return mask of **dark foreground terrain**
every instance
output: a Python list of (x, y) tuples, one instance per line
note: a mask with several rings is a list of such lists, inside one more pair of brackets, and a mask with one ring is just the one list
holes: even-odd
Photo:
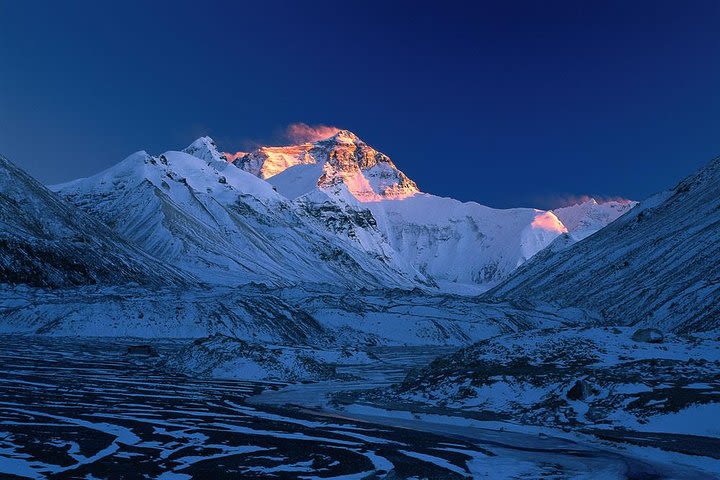
[[(76, 340), (40, 337), (0, 336), (0, 478), (84, 478), (149, 478), (172, 479), (199, 478), (525, 478), (714, 478), (690, 468), (664, 465), (634, 459), (615, 452), (548, 437), (497, 432), (482, 437), (462, 434), (462, 427), (439, 433), (407, 425), (388, 426), (329, 413), (247, 403), (247, 398), (273, 386), (248, 382), (195, 379), (161, 372), (141, 348), (133, 355), (126, 355), (132, 341)], [(160, 356), (178, 347), (173, 343), (155, 344)]]

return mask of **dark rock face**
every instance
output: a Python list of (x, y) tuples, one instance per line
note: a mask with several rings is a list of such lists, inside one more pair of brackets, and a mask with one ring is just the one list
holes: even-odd
[(140, 356), (153, 357), (158, 356), (158, 354), (154, 347), (150, 345), (130, 345), (127, 350), (127, 355)]
[(566, 395), (569, 400), (584, 400), (588, 398), (592, 393), (592, 389), (588, 383), (584, 380), (577, 380), (576, 382), (567, 393)]
[(662, 332), (656, 329), (652, 328), (643, 328), (635, 331), (632, 336), (632, 340), (636, 342), (653, 343), (662, 343), (664, 340), (664, 336)]

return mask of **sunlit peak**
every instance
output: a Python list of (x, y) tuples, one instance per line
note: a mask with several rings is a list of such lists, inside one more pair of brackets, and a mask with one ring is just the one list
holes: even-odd
[(537, 213), (531, 224), (533, 228), (551, 232), (555, 232), (559, 234), (569, 232), (565, 226), (554, 213), (547, 211)]

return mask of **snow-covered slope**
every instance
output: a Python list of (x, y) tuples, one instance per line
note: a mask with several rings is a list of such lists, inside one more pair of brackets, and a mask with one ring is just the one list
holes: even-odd
[(498, 297), (522, 298), (536, 302), (550, 302), (564, 306), (581, 307), (600, 314), (609, 321), (624, 324), (642, 324), (666, 330), (685, 332), (720, 329), (720, 210), (720, 159), (716, 159), (698, 172), (683, 180), (672, 190), (658, 194), (641, 203), (627, 214), (595, 234), (569, 248), (548, 250), (538, 255), (504, 283), (488, 294)]
[(256, 285), (225, 287), (215, 285), (210, 288), (167, 288), (150, 291), (141, 287), (87, 288), (48, 290), (0, 285), (0, 333), (36, 333), (60, 336), (132, 337), (153, 338), (197, 338), (221, 334), (248, 341), (290, 345), (304, 345), (319, 348), (355, 347), (363, 345), (464, 345), (499, 334), (568, 323), (571, 317), (585, 324), (593, 320), (580, 318), (571, 310), (530, 310), (510, 302), (479, 302), (475, 298), (447, 295), (433, 295), (423, 291), (350, 289), (308, 284), (279, 289)]
[(182, 282), (181, 276), (175, 271), (160, 264), (138, 249), (127, 243), (100, 222), (91, 218), (47, 189), (4, 157), (0, 156), (0, 283), (25, 284), (36, 286), (55, 287), (103, 283), (123, 284), (132, 282), (145, 285)]
[(338, 232), (338, 221), (330, 225), (331, 230), (378, 254), (394, 258), (397, 264), (418, 270), (437, 286), (449, 291), (469, 293), (484, 290), (505, 278), (520, 265), (563, 233), (570, 231), (575, 239), (583, 238), (618, 217), (629, 207), (618, 202), (598, 204), (594, 201), (557, 210), (573, 227), (568, 227), (552, 212), (523, 208), (502, 210), (486, 207), (473, 202), (465, 203), (420, 192), (415, 183), (400, 171), (387, 156), (370, 147), (351, 132), (343, 130), (329, 138), (318, 142), (284, 147), (263, 147), (236, 160), (234, 164), (272, 184), (278, 192), (300, 204), (311, 217), (328, 217), (323, 213), (335, 209), (346, 217), (363, 218), (374, 227), (369, 229), (355, 223), (344, 223), (351, 231)]
[(454, 199), (419, 193), (403, 200), (385, 200), (368, 204), (378, 224), (379, 229), (392, 246), (404, 259), (445, 289), (458, 292), (486, 289), (509, 276), (515, 269), (551, 243), (560, 235), (569, 232), (573, 239), (583, 238), (619, 217), (627, 208), (606, 204), (583, 205), (568, 207), (561, 212), (565, 218), (578, 219), (569, 226), (564, 224), (554, 211), (545, 211), (527, 208), (495, 209), (472, 202), (463, 203)]
[(328, 380), (337, 380), (342, 377), (336, 373), (336, 364), (371, 361), (364, 352), (348, 349), (323, 350), (305, 347), (294, 347), (268, 344), (250, 343), (240, 339), (219, 334), (196, 340), (165, 360), (162, 366), (173, 371), (199, 376), (210, 376), (218, 378), (231, 378), (243, 380), (294, 382), (304, 382)]
[[(483, 419), (510, 421), (514, 423), (569, 428), (628, 429), (637, 431), (675, 433), (720, 437), (718, 422), (709, 421), (720, 409), (720, 347), (715, 340), (671, 335), (651, 343), (636, 340), (634, 328), (606, 328), (570, 328), (539, 330), (494, 337), (435, 360), (427, 367), (413, 372), (399, 385), (382, 393), (382, 401), (414, 411), (440, 407), (446, 412), (453, 411)], [(694, 415), (707, 415), (703, 421), (693, 421)]]
[(570, 236), (577, 242), (598, 231), (637, 205), (637, 202), (626, 200), (611, 200), (603, 202), (598, 202), (594, 198), (590, 198), (585, 201), (564, 207), (554, 209), (553, 212), (568, 230)]
[(390, 200), (377, 203), (369, 206), (383, 235), (400, 255), (445, 289), (458, 292), (472, 292), (474, 287), (480, 289), (486, 288), (504, 278), (566, 230), (562, 224), (552, 213), (523, 208), (503, 210), (490, 208), (473, 202), (463, 203), (453, 199), (424, 194), (418, 194), (404, 200)]
[(113, 167), (92, 177), (52, 187), (67, 199), (96, 217), (155, 257), (186, 270), (209, 283), (240, 284), (252, 281), (279, 284), (298, 282), (322, 282), (353, 286), (414, 286), (419, 277), (415, 272), (399, 269), (390, 258), (367, 252), (308, 221), (301, 209), (276, 192), (270, 184), (236, 167), (218, 152), (212, 140), (204, 136), (182, 152), (170, 151), (156, 157), (143, 152), (137, 152)]

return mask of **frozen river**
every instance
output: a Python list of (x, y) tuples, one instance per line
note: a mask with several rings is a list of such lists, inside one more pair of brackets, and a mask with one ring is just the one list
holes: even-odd
[[(351, 479), (374, 478), (634, 478), (710, 478), (690, 469), (649, 463), (611, 451), (551, 437), (487, 430), (460, 425), (431, 424), (412, 418), (382, 417), (366, 413), (339, 413), (323, 408), (325, 394), (333, 389), (333, 383), (290, 387), (258, 396), (270, 386), (251, 382), (196, 379), (166, 373), (154, 367), (154, 362), (133, 360), (125, 354), (130, 341), (0, 336), (0, 478), (123, 478), (187, 479), (192, 478), (328, 478)], [(408, 366), (441, 351), (390, 350), (379, 353), (380, 363), (355, 369), (361, 378), (340, 388), (379, 385), (402, 376)], [(175, 343), (158, 343), (161, 355), (177, 347)]]

